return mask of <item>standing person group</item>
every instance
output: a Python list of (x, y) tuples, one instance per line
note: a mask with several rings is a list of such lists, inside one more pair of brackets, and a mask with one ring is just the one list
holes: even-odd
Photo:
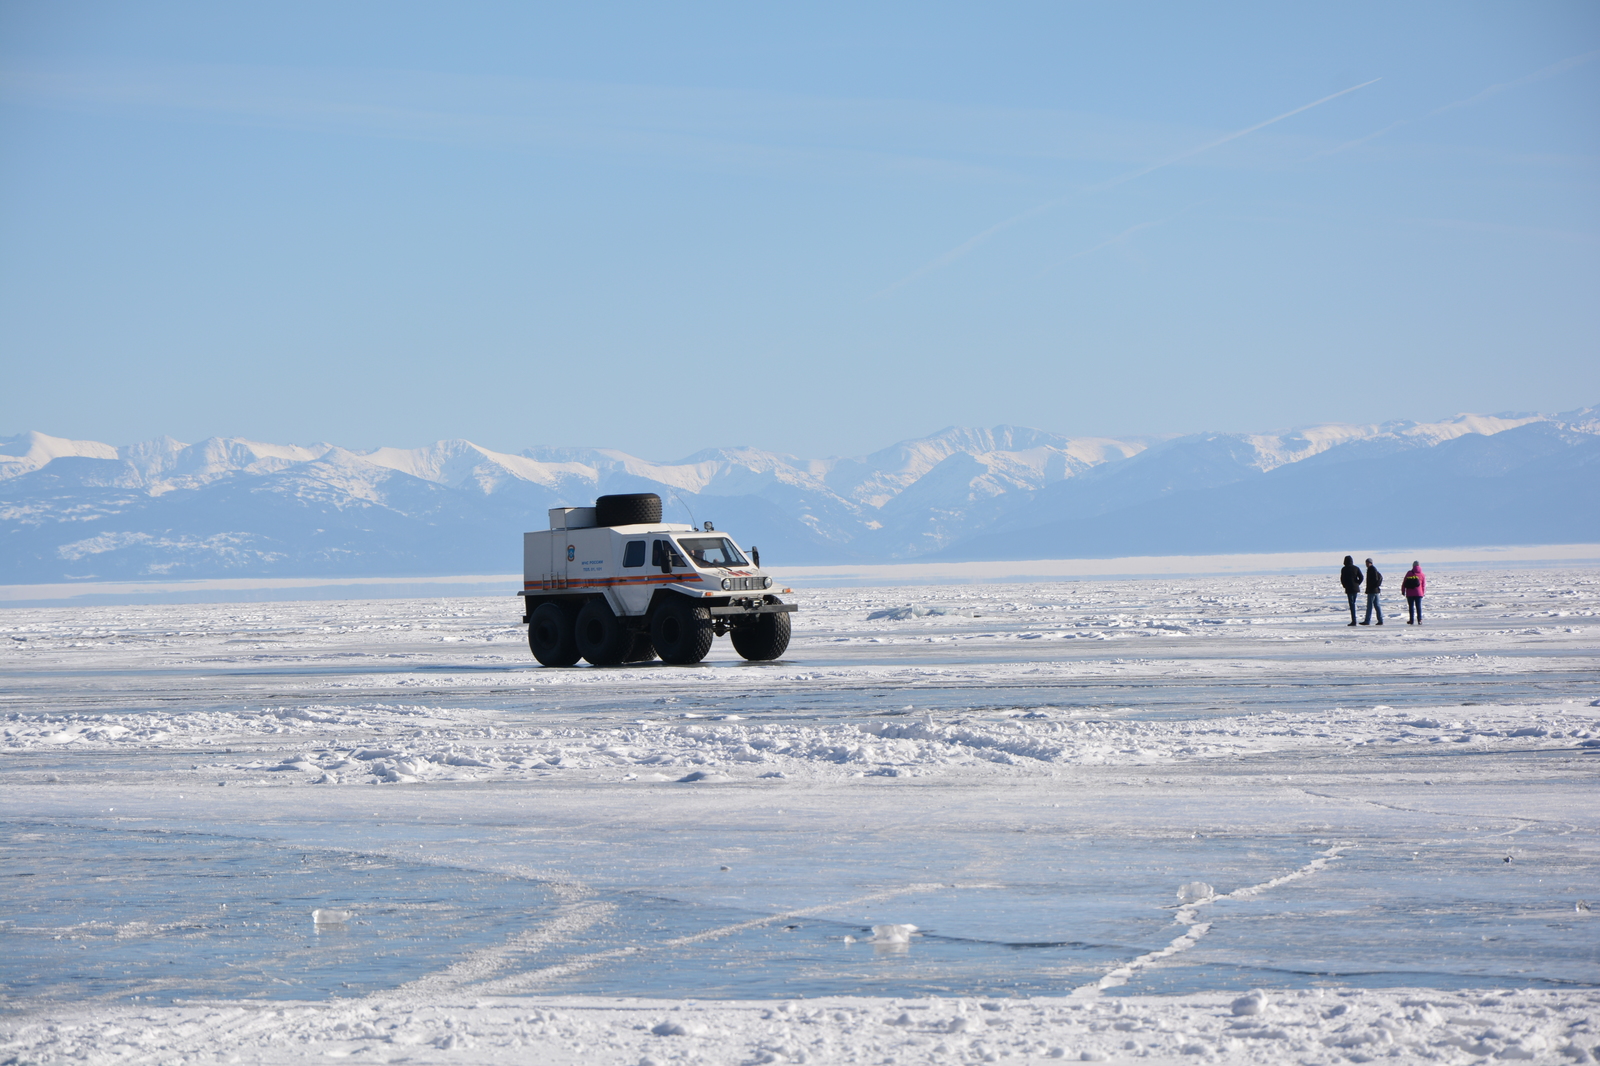
[[(1365, 572), (1354, 564), (1352, 556), (1346, 555), (1340, 573), (1340, 582), (1346, 592), (1351, 619), (1348, 626), (1370, 625), (1375, 612), (1378, 626), (1384, 625), (1380, 598), (1383, 576), (1370, 557), (1366, 559)], [(1408, 624), (1422, 624), (1422, 599), (1425, 593), (1425, 576), (1418, 560), (1414, 562), (1402, 581), (1402, 591), (1408, 606)], [(1365, 620), (1357, 623), (1356, 598), (1364, 589), (1366, 597)]]

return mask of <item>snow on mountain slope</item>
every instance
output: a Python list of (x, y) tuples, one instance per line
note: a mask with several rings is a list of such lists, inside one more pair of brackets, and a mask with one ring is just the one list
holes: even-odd
[[(1449, 500), (1453, 527), (1470, 543), (1479, 527), (1541, 543), (1541, 529), (1587, 529), (1583, 503), (1595, 497), (1585, 445), (1600, 439), (1600, 414), (1587, 408), (1562, 415), (1464, 415), (1431, 423), (1325, 424), (1260, 434), (1212, 433), (1160, 439), (1073, 438), (1022, 427), (952, 428), (855, 458), (806, 459), (747, 447), (710, 449), (676, 461), (656, 462), (613, 449), (541, 447), (510, 455), (461, 440), (360, 452), (329, 444), (283, 445), (220, 437), (189, 445), (166, 437), (125, 447), (28, 433), (0, 440), (0, 522), (10, 550), (0, 561), (0, 581), (23, 582), (158, 575), (491, 572), (514, 567), (516, 533), (543, 526), (547, 507), (588, 503), (604, 492), (655, 491), (673, 520), (716, 521), (776, 559), (795, 564), (904, 559), (954, 550), (963, 557), (1048, 557), (1140, 545), (1164, 551), (1224, 550), (1242, 538), (1267, 550), (1300, 548), (1312, 515), (1324, 515), (1314, 485), (1373, 480), (1373, 497), (1404, 499), (1391, 475), (1444, 477), (1459, 492), (1482, 494), (1484, 523)], [(1543, 486), (1550, 499), (1525, 507), (1508, 477)], [(1399, 461), (1412, 453), (1440, 456), (1444, 466)]]
[(1396, 422), (1373, 425), (1326, 423), (1270, 434), (1239, 435), (1256, 453), (1256, 459), (1251, 465), (1264, 472), (1317, 455), (1347, 443), (1362, 440), (1389, 439), (1406, 446), (1432, 446), (1470, 434), (1487, 436), (1546, 419), (1539, 415), (1509, 415), (1491, 416), (1465, 414), (1435, 423)]
[(0, 480), (16, 477), (42, 468), (56, 459), (68, 457), (85, 457), (101, 459), (117, 459), (117, 449), (112, 446), (92, 441), (80, 441), (54, 437), (37, 432), (27, 432), (8, 438), (0, 438)]
[(1273, 550), (1292, 544), (1300, 550), (1345, 545), (1427, 544), (1434, 547), (1589, 542), (1600, 538), (1600, 432), (1584, 431), (1586, 411), (1573, 418), (1501, 420), (1492, 433), (1423, 427), (1421, 434), (1391, 429), (1261, 471), (1258, 451), (1237, 437), (1184, 438), (1156, 447), (1128, 462), (1041, 493), (993, 527), (948, 548), (940, 557), (955, 559), (1018, 559)]
[(951, 427), (929, 437), (899, 443), (860, 459), (832, 460), (823, 480), (832, 490), (866, 507), (880, 508), (955, 455), (973, 456), (992, 471), (999, 467), (1014, 485), (1028, 484), (1032, 489), (1087, 467), (1137, 453), (1144, 445), (1140, 442), (1123, 442), (1097, 438), (1074, 439), (1023, 427), (1001, 426), (990, 429)]

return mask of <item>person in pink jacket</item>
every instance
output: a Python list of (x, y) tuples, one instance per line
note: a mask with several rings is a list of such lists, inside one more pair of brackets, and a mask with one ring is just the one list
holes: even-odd
[(1405, 575), (1402, 582), (1402, 591), (1408, 606), (1408, 624), (1422, 624), (1421, 602), (1425, 592), (1425, 576), (1418, 561), (1414, 561), (1411, 568)]

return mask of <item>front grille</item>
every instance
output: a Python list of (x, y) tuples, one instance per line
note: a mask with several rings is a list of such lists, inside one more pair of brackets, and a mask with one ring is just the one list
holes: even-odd
[(725, 591), (737, 591), (760, 590), (769, 586), (769, 579), (761, 576), (750, 576), (746, 577), (730, 577), (723, 580), (723, 587)]

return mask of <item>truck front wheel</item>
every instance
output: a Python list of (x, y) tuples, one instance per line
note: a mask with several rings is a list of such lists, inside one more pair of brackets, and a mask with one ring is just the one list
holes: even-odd
[[(759, 614), (755, 619), (733, 628), (730, 638), (735, 649), (744, 659), (752, 661), (765, 661), (779, 659), (788, 647), (791, 635), (791, 621), (788, 613)], [(769, 602), (780, 602), (774, 597), (769, 597)]]
[(608, 666), (622, 664), (631, 648), (632, 637), (621, 620), (613, 612), (604, 600), (596, 598), (588, 601), (578, 613), (576, 624), (576, 646), (582, 657), (595, 666)]
[(554, 603), (545, 603), (536, 608), (530, 620), (529, 629), (529, 644), (534, 657), (543, 665), (549, 667), (564, 667), (574, 665), (579, 657), (572, 620), (567, 612)]
[(702, 661), (709, 650), (715, 636), (709, 611), (706, 607), (684, 600), (677, 602), (669, 600), (657, 606), (651, 621), (651, 643), (664, 662), (671, 664), (693, 664)]

